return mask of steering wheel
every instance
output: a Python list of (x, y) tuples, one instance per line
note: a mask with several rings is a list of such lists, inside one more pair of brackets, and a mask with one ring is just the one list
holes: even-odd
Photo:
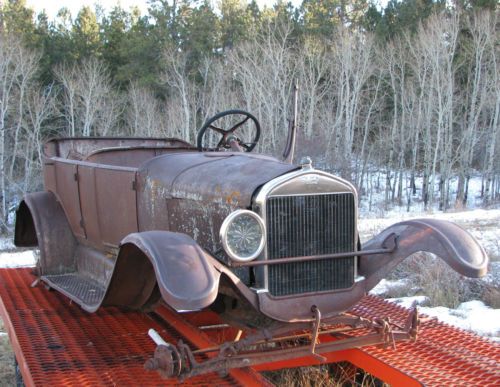
[[(232, 149), (235, 142), (237, 144), (237, 148), (239, 148), (246, 152), (251, 152), (256, 145), (260, 137), (260, 125), (257, 119), (251, 114), (245, 111), (236, 109), (234, 110), (230, 110), (224, 111), (215, 115), (208, 120), (199, 131), (197, 137), (197, 147), (200, 152), (207, 148), (203, 146), (203, 141), (205, 134), (208, 130), (214, 131), (222, 136), (215, 148), (213, 150), (219, 151), (225, 149)], [(249, 119), (254, 123), (255, 133), (251, 141), (252, 142), (244, 142), (241, 137), (235, 133), (238, 129), (244, 125)], [(215, 122), (229, 115), (237, 115), (244, 116), (243, 119), (232, 126), (228, 129), (224, 129), (214, 125)]]

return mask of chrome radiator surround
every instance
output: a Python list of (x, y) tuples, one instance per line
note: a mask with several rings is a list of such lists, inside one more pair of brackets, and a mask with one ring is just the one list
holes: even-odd
[[(352, 251), (356, 250), (358, 237), (357, 230), (357, 193), (353, 185), (342, 179), (310, 167), (306, 167), (279, 177), (265, 184), (258, 193), (254, 202), (254, 209), (263, 219), (266, 226), (269, 222), (268, 215), (268, 200), (272, 198), (287, 197), (313, 196), (352, 195), (353, 207), (353, 225), (352, 246), (347, 250)], [(261, 292), (268, 292), (276, 288), (270, 285), (270, 267), (267, 265), (256, 269), (257, 285)], [(269, 250), (269, 246), (268, 243), (258, 260), (267, 260), (278, 257), (272, 257)], [(347, 289), (355, 285), (352, 281), (352, 285), (347, 288), (339, 288), (324, 290), (310, 290), (309, 293), (345, 291)], [(274, 298), (283, 298), (305, 294), (301, 292), (293, 292), (289, 294), (281, 294), (275, 295), (270, 292), (270, 296)], [(349, 277), (353, 282), (357, 277), (357, 258), (352, 258), (354, 262), (352, 277), (350, 272)]]

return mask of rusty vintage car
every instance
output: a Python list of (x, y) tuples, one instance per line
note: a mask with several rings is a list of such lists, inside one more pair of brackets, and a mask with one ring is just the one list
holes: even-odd
[[(291, 130), (283, 160), (251, 153), (260, 137), (260, 125), (253, 115), (238, 109), (213, 116), (200, 130), (196, 147), (180, 139), (122, 138), (65, 138), (50, 140), (43, 146), (45, 191), (27, 194), (18, 207), (15, 229), (15, 245), (39, 247), (38, 276), (50, 287), (64, 294), (90, 313), (104, 305), (147, 310), (160, 301), (179, 312), (212, 308), (226, 321), (237, 326), (272, 329), (278, 332), (310, 326), (316, 335), (320, 326), (341, 316), (349, 309), (405, 258), (420, 250), (435, 253), (463, 276), (479, 277), (485, 274), (488, 260), (484, 250), (470, 234), (453, 223), (430, 219), (409, 220), (391, 226), (361, 246), (358, 236), (358, 195), (353, 185), (345, 180), (314, 168), (309, 159), (297, 165), (292, 163), (295, 131)], [(168, 376), (181, 374), (188, 355), (171, 345), (162, 345), (164, 351), (148, 364), (150, 368), (159, 368)], [(238, 348), (234, 347), (221, 366), (211, 365), (210, 370), (250, 365), (237, 356)], [(320, 352), (314, 339), (308, 350)]]

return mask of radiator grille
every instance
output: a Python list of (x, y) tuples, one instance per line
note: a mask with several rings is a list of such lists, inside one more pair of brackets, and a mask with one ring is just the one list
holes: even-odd
[[(270, 197), (267, 202), (266, 209), (268, 240), (267, 239), (268, 259), (303, 256), (329, 254), (352, 251), (355, 245), (355, 216), (354, 197), (350, 192), (340, 194), (332, 194)], [(354, 266), (355, 258), (338, 258), (315, 261), (275, 265), (268, 266), (268, 278), (269, 290), (272, 295), (279, 296), (339, 289), (352, 287), (354, 279)]]

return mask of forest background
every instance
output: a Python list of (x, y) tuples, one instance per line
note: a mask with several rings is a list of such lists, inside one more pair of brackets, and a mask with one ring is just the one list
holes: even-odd
[(291, 117), (294, 83), (300, 87), (298, 114), (299, 134), (296, 160), (307, 154), (315, 163), (354, 182), (364, 199), (377, 190), (384, 190), (385, 205), (411, 206), (413, 201), (420, 201), (424, 209), (465, 208), (469, 203), (469, 182), (472, 176), (481, 177), (481, 202), (485, 207), (498, 205), (500, 197), (500, 86), (499, 75), (500, 55), (498, 6), (496, 0), (463, 0), (447, 1), (419, 0), (390, 0), (384, 8), (368, 0), (304, 0), (300, 8), (279, 0), (273, 7), (260, 9), (255, 1), (221, 0), (214, 5), (209, 1), (177, 0), (150, 0), (147, 14), (116, 7), (108, 12), (83, 6), (76, 16), (63, 7), (53, 20), (28, 8), (24, 0), (5, 0), (0, 2), (0, 227), (3, 232), (10, 230), (13, 212), (22, 194), (41, 188), (42, 141), (55, 136), (109, 136), (113, 135), (179, 137), (191, 142), (206, 119), (220, 111), (238, 107), (253, 113), (259, 120), (264, 131), (257, 151), (280, 156)]

